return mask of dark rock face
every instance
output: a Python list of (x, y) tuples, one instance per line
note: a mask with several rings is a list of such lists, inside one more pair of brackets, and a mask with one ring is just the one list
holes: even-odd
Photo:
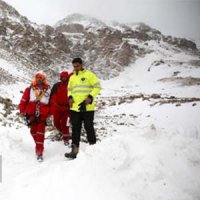
[(44, 35), (37, 29), (33, 27), (28, 23), (24, 24), (19, 24), (8, 21), (6, 21), (3, 26), (0, 27), (1, 40), (0, 43), (1, 47), (4, 47), (6, 50), (14, 52), (17, 54), (22, 55), (28, 59), (29, 59), (32, 64), (41, 65), (48, 65), (53, 64), (54, 60), (59, 59), (69, 53), (70, 53), (70, 47), (71, 43), (61, 32), (56, 32), (53, 28), (48, 26), (43, 28)]
[[(88, 69), (89, 68), (95, 70), (97, 74), (101, 77), (105, 77), (106, 78), (110, 77), (109, 73), (111, 69), (116, 70), (116, 74), (123, 70), (123, 67), (128, 65), (134, 57), (134, 50), (128, 42), (123, 40), (124, 37), (121, 31), (112, 29), (112, 28), (104, 26), (95, 30), (96, 31), (91, 31), (91, 27), (86, 27), (86, 28), (79, 24), (71, 24), (67, 25), (61, 25), (56, 28), (57, 31), (60, 31), (74, 43), (71, 49), (71, 57), (82, 57)], [(96, 63), (98, 64), (98, 67), (95, 67)]]
[(171, 36), (166, 36), (168, 37), (163, 37), (163, 39), (164, 41), (169, 43), (170, 44), (174, 45), (182, 49), (186, 49), (197, 50), (197, 47), (195, 43), (191, 41), (184, 38), (175, 38)]
[(56, 31), (53, 27), (47, 26), (38, 26), (32, 23), (26, 18), (22, 16), (13, 8), (2, 1), (0, 1), (0, 10), (2, 14), (0, 20), (0, 47), (8, 52), (18, 56), (18, 58), (24, 61), (28, 62), (32, 65), (41, 66), (47, 66), (51, 65), (56, 61), (65, 59), (70, 52), (70, 47), (72, 43), (60, 32)]
[(61, 32), (76, 33), (84, 33), (85, 31), (83, 25), (79, 24), (69, 24), (67, 25), (61, 25), (58, 27), (57, 28), (58, 31)]

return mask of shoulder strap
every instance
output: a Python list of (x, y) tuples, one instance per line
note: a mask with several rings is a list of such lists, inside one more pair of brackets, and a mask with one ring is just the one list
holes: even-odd
[(59, 87), (61, 82), (58, 82), (54, 84), (51, 90), (50, 97), (57, 92), (58, 87)]

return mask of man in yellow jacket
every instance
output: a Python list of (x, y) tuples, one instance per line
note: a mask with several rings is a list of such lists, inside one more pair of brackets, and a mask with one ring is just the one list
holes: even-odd
[(68, 92), (70, 111), (72, 126), (72, 149), (70, 153), (65, 153), (65, 157), (75, 159), (79, 151), (79, 147), (80, 139), (81, 132), (82, 122), (84, 122), (84, 127), (86, 131), (87, 135), (87, 140), (91, 145), (96, 143), (96, 137), (94, 129), (94, 123), (93, 125), (95, 107), (94, 100), (99, 93), (101, 89), (100, 81), (94, 73), (84, 68), (82, 62), (81, 58), (75, 58), (72, 62), (74, 69), (73, 75), (70, 77), (68, 85)]

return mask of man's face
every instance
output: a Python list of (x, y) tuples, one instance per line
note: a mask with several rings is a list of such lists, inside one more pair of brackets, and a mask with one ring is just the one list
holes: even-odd
[(62, 77), (61, 80), (63, 82), (65, 82), (69, 79), (66, 77)]
[(78, 63), (73, 63), (73, 65), (75, 72), (80, 72), (78, 71), (82, 70), (82, 64)]
[(36, 83), (39, 85), (43, 84), (44, 81), (42, 77), (38, 76), (36, 78)]

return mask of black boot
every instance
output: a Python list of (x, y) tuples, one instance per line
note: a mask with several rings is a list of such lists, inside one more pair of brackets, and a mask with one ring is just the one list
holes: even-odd
[(72, 148), (70, 153), (65, 153), (64, 157), (65, 156), (67, 158), (75, 159), (79, 151), (79, 148), (74, 144), (72, 144)]
[(43, 156), (41, 155), (37, 155), (37, 160), (38, 162), (42, 162), (43, 160)]

